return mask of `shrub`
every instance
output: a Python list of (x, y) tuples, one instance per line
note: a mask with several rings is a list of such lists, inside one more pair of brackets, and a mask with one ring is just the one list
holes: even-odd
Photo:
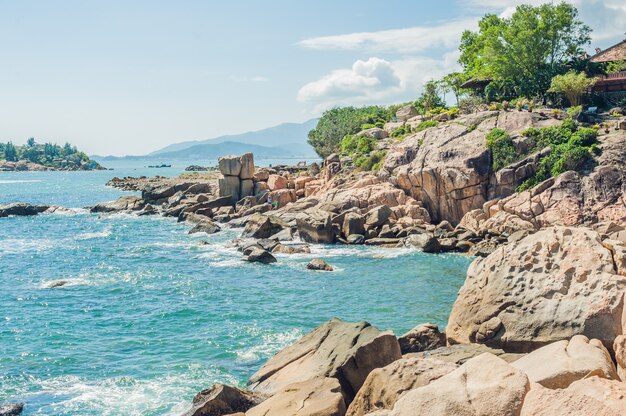
[(395, 130), (391, 133), (391, 137), (394, 138), (400, 139), (405, 137), (411, 133), (411, 129), (410, 125), (406, 124), (403, 125), (403, 126)]
[(439, 122), (438, 122), (434, 120), (427, 120), (419, 123), (414, 130), (415, 132), (419, 132), (428, 128), (435, 127), (439, 125)]
[(352, 155), (356, 153), (362, 154), (371, 152), (375, 148), (376, 140), (363, 136), (351, 135), (347, 135), (342, 139), (341, 146), (341, 153), (345, 155)]
[(578, 73), (574, 71), (571, 71), (563, 75), (558, 75), (552, 78), (550, 89), (547, 91), (551, 92), (560, 93), (566, 96), (572, 107), (579, 106), (582, 95), (591, 87), (595, 84), (596, 80), (592, 78), (588, 78), (585, 73), (582, 72)]
[(486, 137), (486, 145), (491, 150), (492, 160), (492, 167), (493, 171), (497, 171), (515, 161), (519, 156), (514, 146), (511, 138), (507, 132), (501, 129), (493, 129)]
[(379, 171), (382, 166), (382, 162), (383, 162), (386, 155), (386, 151), (377, 151), (372, 153), (369, 155), (362, 155), (355, 161), (355, 165), (359, 167), (362, 171)]
[(375, 128), (377, 126), (374, 124), (368, 123), (361, 125), (361, 130), (366, 130), (371, 128)]
[(582, 105), (578, 105), (578, 106), (571, 107), (567, 109), (567, 113), (569, 118), (573, 120), (576, 120), (581, 113), (582, 113), (583, 109)]

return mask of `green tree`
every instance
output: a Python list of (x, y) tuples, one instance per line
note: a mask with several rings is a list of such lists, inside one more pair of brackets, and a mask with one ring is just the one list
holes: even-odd
[(483, 17), (479, 24), (479, 32), (466, 31), (463, 35), (460, 48), (461, 56), (459, 60), (466, 74), (473, 77), (491, 77), (497, 80), (510, 80), (517, 88), (519, 94), (529, 96), (542, 95), (547, 91), (552, 77), (564, 71), (567, 63), (583, 52), (582, 47), (590, 42), (591, 29), (578, 18), (578, 10), (570, 4), (563, 2), (557, 4), (545, 4), (535, 7), (528, 5), (519, 5), (510, 19), (503, 18), (490, 14)]
[(361, 108), (349, 107), (333, 108), (324, 112), (316, 127), (308, 133), (308, 142), (322, 158), (341, 150), (341, 142), (344, 137), (359, 132), (363, 124), (374, 124), (379, 121), (383, 121), (388, 120), (391, 116), (388, 109), (378, 106), (371, 106)]
[(423, 114), (435, 108), (440, 107), (445, 107), (446, 104), (439, 95), (440, 89), (440, 84), (436, 81), (432, 80), (425, 83), (423, 92), (414, 105), (419, 112)]
[(17, 149), (12, 142), (9, 141), (5, 146), (4, 152), (5, 156), (6, 161), (18, 161), (18, 154)]
[(27, 146), (30, 147), (34, 147), (35, 145), (35, 139), (32, 137), (27, 140)]
[(451, 91), (455, 97), (456, 103), (458, 104), (460, 97), (467, 91), (463, 89), (462, 86), (467, 80), (468, 78), (466, 74), (459, 72), (454, 72), (444, 76), (440, 82), (442, 88), (448, 91)]
[(558, 75), (552, 78), (551, 84), (549, 92), (561, 93), (567, 98), (571, 106), (576, 106), (580, 105), (581, 96), (596, 83), (596, 79), (587, 77), (585, 73), (578, 73), (574, 71), (570, 71), (563, 75)]

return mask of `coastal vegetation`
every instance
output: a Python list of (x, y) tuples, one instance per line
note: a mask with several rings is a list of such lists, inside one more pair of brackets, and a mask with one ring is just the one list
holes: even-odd
[(67, 142), (62, 146), (48, 142), (41, 144), (36, 142), (35, 138), (29, 138), (26, 144), (17, 146), (10, 141), (6, 143), (0, 143), (0, 161), (13, 162), (17, 162), (24, 161), (50, 168), (85, 168), (92, 169), (100, 167), (97, 163), (89, 158), (84, 152), (80, 151), (74, 146)]

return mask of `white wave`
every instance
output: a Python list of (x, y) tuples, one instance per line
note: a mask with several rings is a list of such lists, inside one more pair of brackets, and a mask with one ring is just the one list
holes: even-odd
[(36, 183), (43, 182), (43, 180), (0, 180), (0, 184), (5, 184), (24, 183)]
[(80, 234), (75, 237), (76, 240), (86, 240), (98, 238), (105, 238), (111, 235), (111, 229), (112, 228), (108, 227), (104, 230), (99, 232), (86, 233)]
[(70, 278), (51, 280), (44, 281), (38, 286), (41, 288), (58, 288), (75, 286), (82, 285), (86, 285), (90, 283), (89, 280), (82, 277), (78, 277), (76, 278)]
[(269, 357), (286, 347), (291, 345), (303, 336), (302, 331), (296, 328), (282, 332), (275, 333), (262, 331), (256, 326), (252, 326), (245, 329), (250, 335), (249, 340), (258, 339), (258, 344), (246, 347), (240, 350), (236, 351), (237, 360), (241, 362), (252, 362)]
[(51, 239), (0, 239), (0, 256), (32, 252), (44, 252), (60, 246), (60, 241)]
[(167, 409), (168, 414), (178, 415), (189, 409), (192, 401), (184, 399), (197, 393), (197, 384), (204, 384), (208, 387), (215, 382), (219, 382), (238, 385), (239, 381), (234, 376), (221, 373), (218, 369), (206, 368), (194, 368), (190, 365), (186, 372), (164, 376), (149, 380), (130, 377), (118, 377), (101, 380), (89, 380), (75, 376), (62, 376), (44, 380), (29, 377), (29, 384), (36, 386), (38, 391), (26, 394), (24, 401), (29, 402), (29, 397), (33, 397), (33, 401), (37, 404), (37, 396), (52, 396), (53, 404), (45, 405), (40, 409), (32, 409), (39, 414), (98, 414), (103, 416), (160, 414)]

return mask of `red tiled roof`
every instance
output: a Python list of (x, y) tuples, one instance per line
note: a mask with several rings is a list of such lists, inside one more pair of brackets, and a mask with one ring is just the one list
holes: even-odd
[(602, 62), (608, 62), (613, 61), (626, 60), (626, 40), (621, 42), (602, 51), (591, 57), (591, 62), (601, 63)]

